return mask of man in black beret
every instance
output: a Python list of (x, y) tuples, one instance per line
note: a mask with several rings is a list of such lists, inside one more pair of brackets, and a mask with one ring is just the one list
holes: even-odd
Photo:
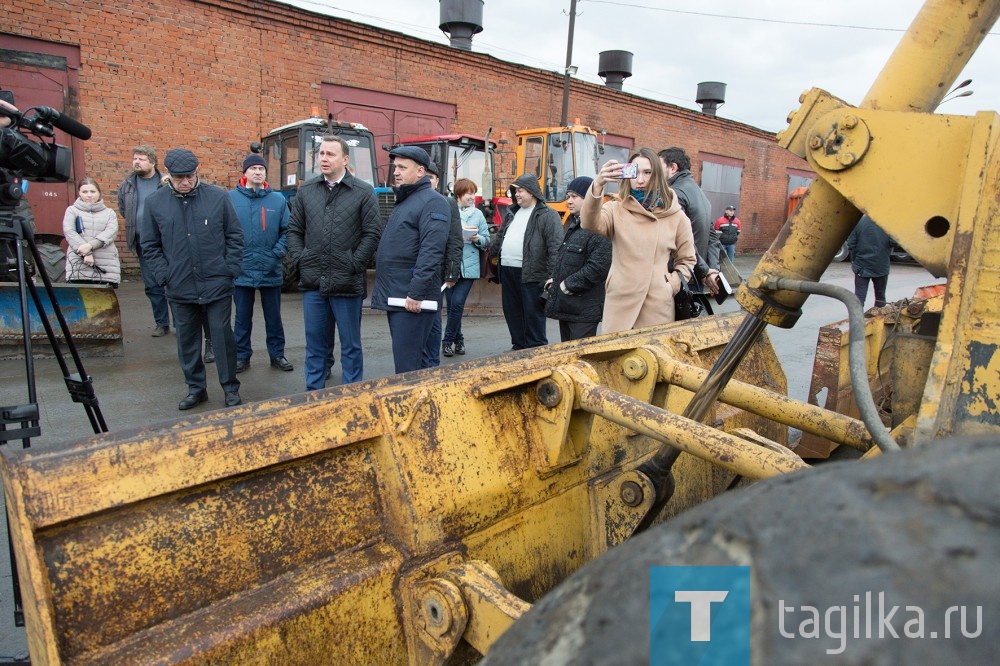
[(241, 272), (244, 242), (243, 231), (228, 192), (222, 188), (200, 182), (198, 175), (199, 159), (188, 149), (173, 149), (167, 153), (164, 163), (169, 175), (168, 184), (150, 195), (145, 202), (139, 237), (142, 251), (158, 285), (163, 288), (173, 313), (177, 335), (178, 358), (188, 386), (188, 395), (178, 403), (179, 410), (187, 410), (207, 400), (206, 369), (201, 354), (203, 324), (208, 326), (215, 348), (218, 377), (225, 394), (225, 406), (241, 405), (240, 383), (236, 376), (236, 346), (231, 321), (234, 280)]

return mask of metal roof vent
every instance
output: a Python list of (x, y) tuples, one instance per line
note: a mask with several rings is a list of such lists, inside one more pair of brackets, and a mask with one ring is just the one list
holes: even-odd
[(451, 46), (462, 50), (471, 51), (473, 35), (482, 32), (483, 12), (484, 0), (440, 0), (440, 29), (449, 35)]
[(632, 69), (633, 53), (621, 50), (610, 50), (599, 53), (599, 76), (605, 79), (605, 86), (621, 92), (624, 79), (632, 75)]
[(701, 82), (697, 86), (696, 102), (701, 105), (703, 114), (712, 116), (716, 116), (717, 108), (725, 103), (726, 84), (719, 82)]

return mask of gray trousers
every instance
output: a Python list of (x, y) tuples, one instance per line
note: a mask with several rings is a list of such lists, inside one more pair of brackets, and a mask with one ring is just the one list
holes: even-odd
[(171, 302), (176, 332), (178, 358), (190, 393), (196, 393), (206, 389), (206, 370), (202, 355), (202, 331), (205, 326), (210, 333), (216, 357), (216, 366), (220, 384), (225, 392), (239, 391), (240, 383), (235, 373), (236, 357), (236, 344), (231, 324), (232, 308), (232, 298), (228, 296), (206, 304)]

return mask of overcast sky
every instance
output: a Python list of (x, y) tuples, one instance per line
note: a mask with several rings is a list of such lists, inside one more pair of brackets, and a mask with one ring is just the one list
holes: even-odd
[[(760, 0), (750, 3), (721, 0), (578, 0), (572, 61), (579, 69), (576, 78), (599, 84), (598, 53), (610, 49), (633, 51), (633, 76), (625, 80), (623, 91), (697, 110), (696, 85), (704, 80), (727, 83), (726, 101), (717, 115), (772, 131), (783, 129), (788, 111), (798, 107), (798, 94), (812, 86), (821, 87), (853, 104), (858, 104), (923, 3), (919, 0)], [(501, 59), (562, 73), (565, 67), (570, 0), (484, 0), (484, 30), (473, 38), (473, 49)], [(448, 37), (438, 29), (441, 8), (438, 0), (290, 0), (289, 4), (447, 44)], [(970, 115), (979, 110), (1000, 110), (1000, 24), (995, 26), (958, 80), (973, 78), (974, 95), (944, 103), (939, 112)]]

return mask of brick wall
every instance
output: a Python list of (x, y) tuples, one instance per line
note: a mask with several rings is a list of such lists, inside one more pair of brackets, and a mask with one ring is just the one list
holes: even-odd
[[(109, 205), (113, 205), (118, 184), (128, 172), (131, 146), (146, 143), (156, 146), (161, 158), (170, 147), (185, 146), (197, 152), (207, 181), (232, 188), (249, 143), (274, 127), (307, 117), (312, 107), (328, 108), (320, 90), (325, 82), (457, 104), (457, 115), (452, 131), (483, 135), (487, 126), (513, 140), (516, 130), (560, 123), (563, 76), (379, 29), (267, 2), (240, 3), (223, 0), (164, 0), (127, 4), (105, 0), (72, 1), (8, 0), (8, 9), (0, 14), (0, 32), (79, 46), (81, 58), (78, 89), (79, 119), (93, 129), (94, 138), (86, 144), (86, 172), (104, 185)], [(691, 155), (696, 179), (700, 174), (699, 152), (744, 160), (740, 214), (746, 230), (741, 237), (741, 252), (764, 251), (784, 223), (788, 169), (808, 169), (805, 162), (778, 148), (770, 132), (580, 81), (572, 81), (569, 116), (589, 126), (636, 139), (636, 146), (664, 147), (679, 144)], [(124, 251), (125, 266), (134, 265), (134, 257)]]

